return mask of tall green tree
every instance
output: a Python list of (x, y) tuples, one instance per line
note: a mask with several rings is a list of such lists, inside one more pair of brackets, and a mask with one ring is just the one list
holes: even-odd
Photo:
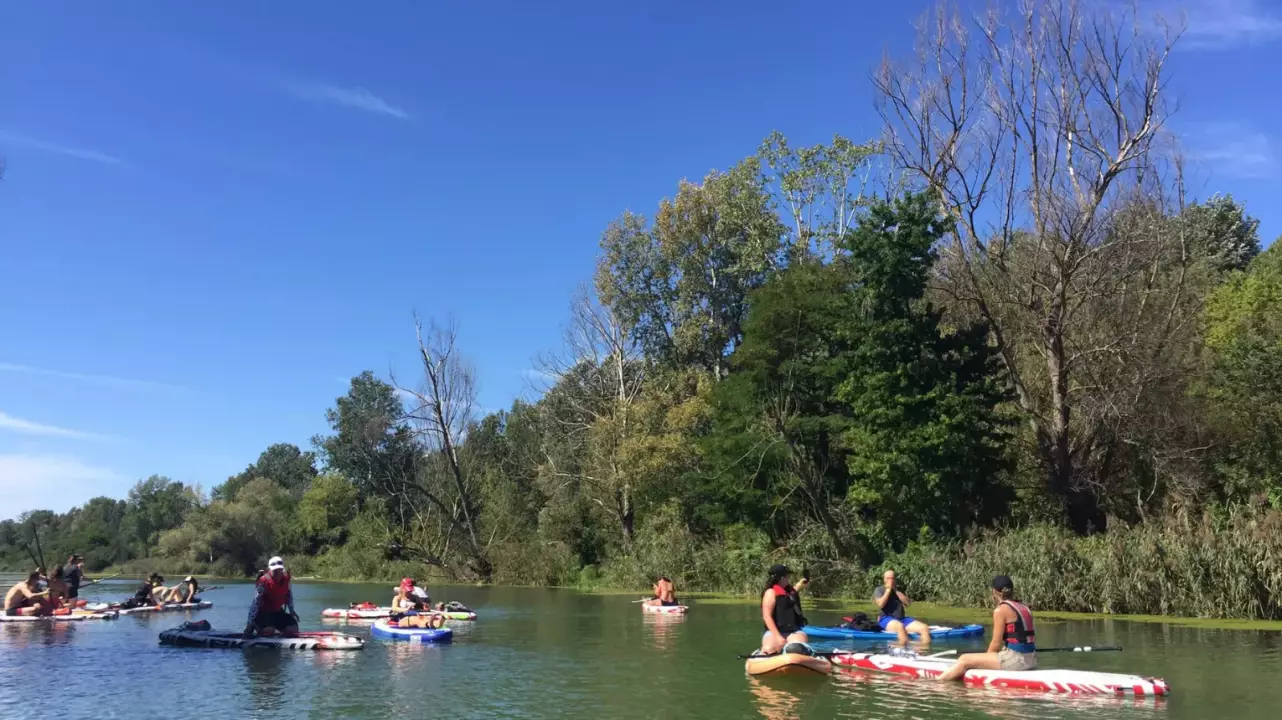
[[(367, 371), (352, 379), (348, 394), (337, 399), (334, 407), (326, 411), (326, 418), (333, 432), (330, 436), (318, 436), (313, 440), (328, 471), (341, 474), (352, 482), (363, 496), (376, 494), (415, 475), (418, 468), (419, 449), (406, 419), (407, 414), (395, 388)], [(396, 504), (394, 511), (401, 522), (408, 522), (407, 509)]]
[(180, 526), (186, 515), (200, 505), (200, 498), (194, 489), (162, 476), (154, 475), (135, 484), (128, 494), (126, 513), (122, 521), (123, 530), (142, 550), (141, 554), (145, 554), (146, 549), (155, 546), (162, 532)]
[(1226, 482), (1224, 492), (1228, 499), (1242, 500), (1264, 493), (1276, 507), (1282, 508), (1282, 248), (1276, 243), (1250, 263), (1247, 272), (1234, 277), (1212, 294), (1207, 304), (1207, 343), (1212, 365), (1207, 381), (1206, 396), (1221, 441), (1217, 460)]
[(626, 331), (637, 338), (648, 357), (675, 367), (698, 367), (720, 380), (727, 371), (725, 360), (741, 339), (747, 309), (747, 293), (760, 286), (780, 263), (785, 230), (774, 210), (756, 158), (748, 159), (728, 171), (709, 174), (700, 185), (682, 181), (674, 198), (663, 200), (651, 226), (639, 215), (627, 214), (608, 228), (601, 241), (602, 253), (595, 278), (600, 301), (612, 309)]
[(1011, 466), (1007, 446), (1011, 422), (997, 408), (1009, 400), (997, 357), (988, 340), (989, 328), (981, 322), (946, 332), (941, 325), (942, 312), (925, 300), (927, 282), (936, 259), (935, 249), (952, 225), (924, 195), (909, 195), (891, 204), (878, 202), (839, 245), (847, 252), (854, 282), (850, 290), (854, 310), (842, 331), (853, 340), (836, 398), (849, 407), (851, 421), (843, 436), (852, 483), (847, 500), (873, 512), (886, 537), (898, 548), (924, 531), (955, 536), (971, 524), (985, 524), (1005, 512), (1011, 493), (1003, 481)]
[(732, 375), (716, 388), (712, 432), (703, 442), (707, 466), (697, 510), (712, 525), (739, 523), (767, 528), (777, 542), (785, 539), (798, 516), (809, 516), (824, 529), (839, 559), (855, 560), (865, 553), (855, 546), (849, 523), (842, 515), (849, 481), (841, 438), (850, 424), (849, 410), (834, 398), (843, 377), (852, 339), (841, 331), (855, 309), (851, 301), (851, 280), (846, 263), (828, 264), (808, 259), (784, 270), (753, 294), (743, 342), (731, 359)]
[(233, 499), (239, 490), (250, 481), (259, 478), (264, 478), (272, 480), (296, 496), (302, 496), (318, 473), (315, 464), (315, 455), (311, 452), (305, 452), (293, 444), (285, 443), (278, 443), (270, 446), (258, 457), (257, 461), (213, 490), (211, 499)]

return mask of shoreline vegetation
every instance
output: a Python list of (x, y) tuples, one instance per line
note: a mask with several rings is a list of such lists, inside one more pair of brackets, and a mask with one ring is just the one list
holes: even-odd
[[(37, 533), (50, 566), (78, 552), (92, 571), (114, 565), (134, 573), (250, 575), (272, 554), (286, 555), (296, 575), (364, 579), (410, 576), (454, 582), (595, 589), (648, 587), (654, 574), (667, 574), (682, 591), (754, 596), (772, 562), (810, 570), (818, 596), (867, 598), (885, 567), (894, 567), (914, 598), (943, 606), (984, 607), (992, 575), (1010, 574), (1022, 599), (1044, 616), (1063, 613), (1277, 621), (1282, 608), (1282, 245), (1262, 249), (1257, 222), (1231, 195), (1188, 196), (1183, 157), (1164, 128), (1174, 101), (1166, 61), (1179, 36), (1152, 32), (1146, 19), (1067, 0), (1049, 0), (955, 21), (946, 7), (921, 24), (920, 55), (901, 47), (871, 76), (883, 132), (862, 144), (837, 135), (827, 145), (795, 146), (777, 131), (740, 162), (694, 182), (682, 179), (649, 216), (626, 211), (602, 230), (595, 272), (570, 303), (563, 342), (529, 368), (538, 396), (494, 413), (477, 410), (477, 381), (452, 324), (414, 318), (405, 338), (421, 361), (412, 376), (358, 375), (324, 415), (329, 428), (305, 449), (281, 442), (209, 492), (156, 475), (138, 483), (125, 499), (97, 497), (65, 514), (36, 510), (0, 524), (0, 567), (22, 570), (34, 563)], [(973, 87), (983, 103), (955, 96), (957, 87)]]

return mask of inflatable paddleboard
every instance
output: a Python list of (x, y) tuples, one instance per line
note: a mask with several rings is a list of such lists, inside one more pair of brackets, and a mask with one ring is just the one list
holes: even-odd
[[(839, 627), (823, 627), (806, 625), (801, 629), (809, 638), (834, 639), (889, 640), (897, 639), (897, 634), (883, 631), (872, 631), (851, 629)], [(930, 625), (931, 640), (938, 640), (978, 636), (984, 634), (984, 626), (976, 624), (959, 627), (941, 626)], [(907, 633), (911, 639), (919, 639), (919, 633)]]
[(647, 613), (664, 614), (685, 614), (688, 610), (688, 606), (682, 605), (669, 606), (653, 605), (643, 602), (642, 607), (643, 611)]
[(61, 622), (95, 620), (107, 620), (116, 619), (119, 614), (115, 611), (107, 611), (105, 612), (76, 612), (71, 614), (59, 615), (24, 616), (9, 616), (0, 614), (0, 623), (20, 623)]
[(807, 673), (811, 672), (826, 675), (832, 672), (832, 663), (825, 658), (797, 653), (779, 653), (781, 654), (753, 656), (746, 659), (745, 670), (749, 675), (760, 675), (770, 673), (802, 672)]
[[(970, 686), (1058, 693), (1131, 695), (1136, 697), (1167, 696), (1170, 692), (1169, 685), (1162, 679), (1123, 674), (1076, 670), (1057, 669), (1022, 671), (1008, 671), (973, 669), (967, 671), (962, 679)], [(953, 666), (955, 660), (897, 656), (862, 653), (842, 653), (832, 655), (832, 662), (841, 667), (856, 668), (924, 678), (936, 678)]]
[(364, 640), (355, 636), (332, 632), (304, 632), (292, 638), (278, 636), (268, 637), (248, 637), (238, 632), (207, 630), (195, 630), (181, 626), (159, 633), (160, 644), (184, 647), (237, 648), (264, 648), (298, 650), (358, 650), (364, 648)]
[[(391, 607), (379, 607), (374, 609), (356, 608), (327, 608), (322, 611), (322, 617), (333, 619), (362, 620), (373, 620), (389, 618), (394, 614)], [(418, 615), (431, 614), (439, 615), (449, 620), (466, 621), (474, 621), (478, 618), (475, 612), (448, 611), (415, 611)]]
[(200, 601), (196, 603), (167, 603), (161, 606), (151, 605), (146, 605), (132, 608), (118, 610), (122, 615), (141, 614), (160, 612), (184, 611), (211, 608), (214, 604), (209, 601)]
[(391, 621), (387, 619), (376, 620), (370, 632), (374, 637), (393, 640), (399, 640), (422, 643), (448, 643), (452, 641), (453, 632), (450, 628), (444, 627), (438, 629), (411, 627), (398, 627), (391, 625)]

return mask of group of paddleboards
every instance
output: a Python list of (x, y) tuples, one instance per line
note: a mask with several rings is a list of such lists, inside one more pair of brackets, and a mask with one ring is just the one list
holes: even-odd
[[(122, 615), (212, 608), (212, 603), (199, 599), (198, 594), (202, 589), (191, 575), (172, 587), (165, 586), (163, 577), (155, 573), (145, 578), (134, 595), (120, 602), (103, 602), (91, 603), (79, 597), (83, 575), (83, 560), (77, 555), (71, 555), (67, 564), (57, 566), (49, 574), (39, 567), (8, 590), (0, 622), (59, 622), (114, 619)], [(86, 587), (101, 581), (87, 582)]]
[[(334, 632), (301, 632), (292, 592), (291, 579), (281, 558), (273, 557), (255, 582), (255, 596), (250, 606), (245, 627), (239, 632), (213, 629), (207, 622), (188, 622), (159, 634), (161, 644), (190, 647), (237, 648), (269, 647), (283, 649), (318, 650), (356, 650), (364, 647), (365, 639), (348, 633)], [(433, 603), (426, 590), (418, 586), (412, 578), (406, 578), (397, 586), (390, 606), (382, 607), (368, 602), (354, 603), (345, 608), (329, 608), (322, 611), (322, 618), (350, 621), (372, 620), (371, 635), (378, 638), (423, 643), (446, 643), (452, 641), (453, 630), (445, 625), (450, 621), (473, 621), (477, 614), (459, 603)]]
[[(947, 681), (963, 681), (966, 685), (1063, 693), (1124, 694), (1138, 697), (1165, 696), (1171, 691), (1163, 679), (1091, 671), (1039, 669), (1034, 617), (1028, 607), (1017, 599), (1012, 579), (1004, 575), (993, 578), (990, 594), (994, 603), (992, 637), (986, 651), (945, 658), (956, 651), (919, 655), (932, 641), (980, 636), (985, 629), (979, 625), (951, 627), (928, 624), (906, 613), (912, 601), (898, 583), (894, 570), (887, 570), (872, 599), (879, 609), (876, 621), (858, 613), (836, 627), (812, 627), (802, 613), (801, 592), (810, 582), (805, 573), (794, 586), (787, 566), (776, 565), (770, 569), (761, 604), (764, 632), (759, 650), (746, 657), (745, 670), (750, 675), (795, 671), (829, 674), (836, 667), (883, 672)], [(892, 646), (883, 651), (838, 650), (819, 652), (810, 646), (811, 638), (830, 640), (888, 640)], [(1040, 652), (1100, 650), (1104, 648), (1042, 648)], [(907, 649), (910, 638), (920, 642), (916, 650)]]

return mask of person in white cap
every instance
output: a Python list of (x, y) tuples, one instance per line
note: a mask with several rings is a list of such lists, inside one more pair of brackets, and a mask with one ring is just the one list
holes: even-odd
[(296, 637), (298, 633), (298, 617), (295, 609), (289, 575), (286, 571), (283, 560), (277, 555), (269, 560), (267, 571), (257, 579), (255, 597), (249, 609), (247, 624), (244, 630), (245, 636), (251, 636), (256, 633), (264, 637), (270, 637), (279, 634), (289, 637)]

